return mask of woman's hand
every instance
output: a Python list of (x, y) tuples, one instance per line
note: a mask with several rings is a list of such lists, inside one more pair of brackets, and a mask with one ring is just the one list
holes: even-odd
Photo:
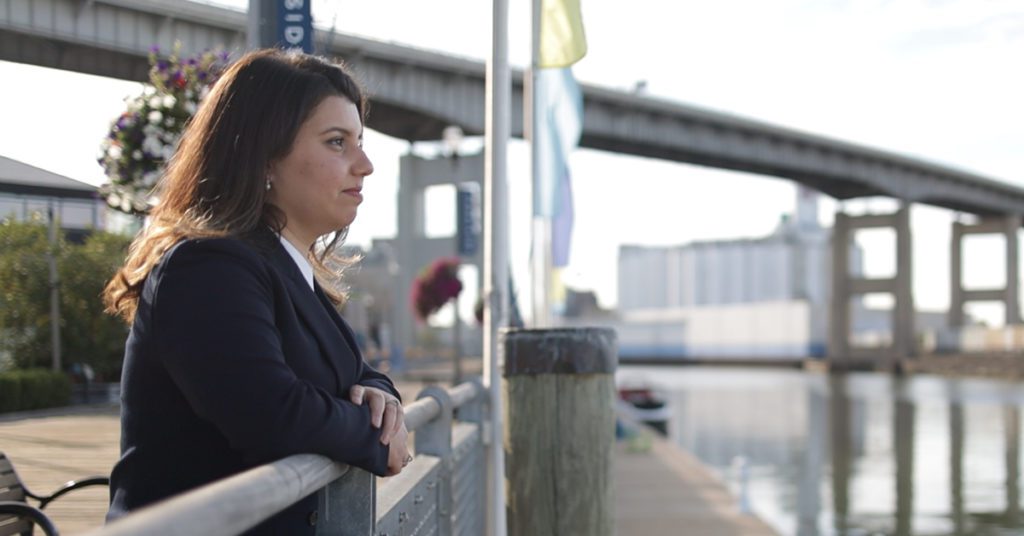
[(350, 388), (350, 401), (358, 406), (368, 402), (370, 408), (371, 422), (374, 427), (382, 429), (380, 440), (382, 444), (389, 445), (400, 429), (404, 430), (404, 411), (400, 402), (395, 396), (380, 389), (374, 387), (355, 385)]
[(403, 468), (411, 462), (413, 458), (408, 449), (408, 432), (403, 421), (392, 438), (389, 448), (387, 472), (387, 476), (394, 476), (401, 472)]
[(387, 476), (392, 476), (398, 474), (413, 459), (408, 449), (408, 433), (404, 421), (404, 411), (399, 400), (389, 393), (377, 388), (359, 385), (355, 385), (350, 390), (350, 400), (358, 405), (369, 402), (371, 417), (371, 423), (376, 428), (383, 428), (380, 440), (382, 444), (389, 446)]

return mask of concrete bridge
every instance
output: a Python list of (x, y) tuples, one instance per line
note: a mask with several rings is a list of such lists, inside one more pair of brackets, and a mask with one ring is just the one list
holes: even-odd
[[(1009, 277), (1006, 288), (965, 292), (960, 280), (961, 236), (972, 233), (993, 232), (1015, 237), (1024, 209), (1024, 189), (938, 164), (731, 115), (641, 95), (584, 85), (584, 122), (581, 146), (613, 152), (723, 168), (792, 179), (839, 199), (886, 195), (903, 201), (898, 214), (848, 218), (838, 214), (833, 246), (838, 277), (834, 277), (830, 356), (847, 357), (856, 354), (849, 344), (848, 300), (851, 295), (867, 292), (891, 292), (895, 297), (893, 356), (912, 356), (914, 335), (908, 207), (916, 202), (979, 215), (983, 220), (976, 226), (959, 226), (954, 230), (951, 323), (962, 323), (964, 301), (995, 298), (1005, 302), (1008, 323), (1020, 322), (1016, 277)], [(148, 49), (155, 44), (167, 50), (179, 39), (186, 53), (211, 48), (241, 50), (245, 44), (246, 13), (179, 0), (0, 0), (0, 59), (130, 80), (146, 79)], [(367, 127), (409, 141), (438, 139), (444, 127), (456, 124), (469, 134), (481, 134), (484, 128), (484, 63), (422, 49), (320, 31), (315, 39), (320, 53), (347, 59), (372, 92), (373, 108)], [(883, 280), (852, 280), (843, 264), (852, 231), (868, 227), (893, 227), (897, 235), (897, 276)], [(522, 136), (522, 72), (513, 73), (512, 135)], [(1007, 274), (1018, 273), (1016, 239), (1007, 240)], [(411, 280), (415, 259), (400, 259), (403, 280)], [(421, 185), (403, 184), (403, 195), (416, 199)], [(417, 221), (398, 229), (420, 240)]]

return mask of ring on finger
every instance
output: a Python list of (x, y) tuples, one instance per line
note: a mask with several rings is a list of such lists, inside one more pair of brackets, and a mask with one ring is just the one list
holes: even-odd
[(403, 461), (403, 466), (405, 466), (409, 464), (413, 459), (413, 457), (410, 453)]
[(397, 399), (396, 401), (395, 399), (391, 399), (387, 401), (385, 405), (392, 405), (396, 407), (397, 410), (400, 406), (400, 404)]

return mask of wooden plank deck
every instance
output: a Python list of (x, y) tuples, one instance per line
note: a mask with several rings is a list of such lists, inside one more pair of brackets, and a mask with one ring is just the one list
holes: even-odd
[[(687, 535), (746, 536), (767, 536), (776, 534), (757, 518), (739, 513), (723, 485), (695, 458), (663, 439), (649, 436), (649, 449), (632, 449), (624, 442), (617, 446), (614, 471), (617, 533), (624, 536), (656, 534), (678, 534), (683, 526)], [(112, 406), (88, 406), (41, 412), (16, 418), (0, 416), (0, 448), (11, 458), (23, 480), (34, 490), (47, 493), (69, 479), (96, 474), (107, 474), (118, 457), (119, 427), (117, 408)], [(98, 487), (72, 493), (46, 508), (63, 534), (78, 534), (102, 525), (108, 502), (106, 487)], [(404, 383), (399, 386), (407, 402), (412, 402), (422, 385), (415, 383)]]
[(689, 536), (774, 536), (776, 532), (754, 515), (740, 513), (726, 488), (697, 458), (668, 441), (644, 430), (646, 449), (631, 448), (628, 440), (620, 441), (617, 446), (614, 471), (616, 512), (615, 519), (617, 534), (624, 536), (664, 534), (685, 534)]
[[(68, 480), (95, 475), (108, 475), (118, 456), (120, 431), (117, 406), (91, 406), (73, 408), (63, 411), (36, 412), (34, 417), (11, 420), (7, 417), (0, 421), (0, 447), (12, 461), (23, 482), (35, 493), (49, 494)], [(76, 491), (62, 497), (47, 507), (46, 511), (64, 535), (84, 532), (102, 524), (109, 500), (107, 486), (95, 486)]]

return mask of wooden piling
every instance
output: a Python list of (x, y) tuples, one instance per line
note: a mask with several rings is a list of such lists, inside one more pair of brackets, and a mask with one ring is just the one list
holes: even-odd
[(572, 329), (506, 330), (501, 334), (505, 360), (503, 387), (507, 490), (507, 519), (509, 535), (611, 535), (613, 531), (612, 469), (614, 442), (614, 373), (617, 362), (616, 335), (612, 329), (576, 328)]

